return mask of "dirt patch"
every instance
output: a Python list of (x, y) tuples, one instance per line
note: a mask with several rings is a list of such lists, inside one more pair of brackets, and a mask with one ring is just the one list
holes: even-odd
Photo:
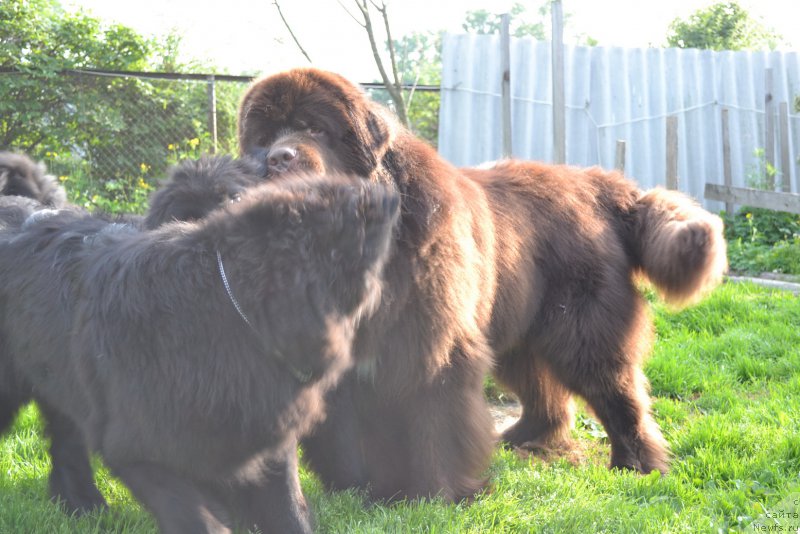
[(495, 422), (495, 427), (497, 432), (500, 433), (513, 424), (521, 415), (521, 406), (517, 403), (506, 403), (504, 404), (490, 404), (490, 412)]

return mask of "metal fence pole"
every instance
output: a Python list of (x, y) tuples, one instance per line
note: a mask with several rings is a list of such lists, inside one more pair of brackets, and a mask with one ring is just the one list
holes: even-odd
[(215, 76), (210, 74), (207, 78), (208, 110), (208, 129), (211, 136), (212, 144), (210, 149), (212, 154), (217, 153), (217, 117), (216, 104), (215, 81)]

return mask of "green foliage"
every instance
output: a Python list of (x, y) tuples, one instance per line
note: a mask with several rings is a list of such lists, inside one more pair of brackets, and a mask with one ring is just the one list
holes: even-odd
[(776, 180), (778, 173), (773, 164), (766, 160), (765, 150), (759, 147), (754, 150), (753, 155), (756, 163), (750, 165), (746, 173), (745, 180), (747, 186), (756, 189), (767, 191), (775, 191), (777, 185)]
[(435, 85), (441, 82), (441, 34), (430, 32), (413, 32), (393, 41), (393, 45), (397, 61), (397, 66), (403, 83), (416, 83), (426, 85)]
[(800, 275), (800, 215), (758, 208), (743, 207), (733, 215), (723, 214), (725, 221), (725, 232), (728, 243), (728, 256), (731, 269), (750, 273), (771, 272)]
[[(771, 272), (800, 275), (800, 215), (759, 208), (743, 206), (734, 214), (722, 214), (725, 221), (725, 232), (728, 243), (728, 258), (731, 269), (738, 272), (755, 273)], [(745, 179), (747, 186), (758, 190), (775, 191), (778, 174), (776, 168), (766, 160), (764, 148), (757, 148), (754, 152), (754, 163), (748, 167)]]
[[(11, 147), (31, 153), (47, 151), (63, 152), (73, 145), (92, 141), (95, 135), (93, 126), (103, 118), (97, 105), (97, 89), (108, 82), (104, 79), (89, 80), (86, 84), (65, 83), (57, 73), (63, 69), (103, 68), (129, 70), (138, 70), (146, 65), (148, 43), (124, 27), (114, 26), (103, 31), (97, 21), (81, 14), (66, 14), (53, 0), (10, 0), (0, 5), (0, 67), (17, 70), (28, 75), (13, 72), (0, 74), (0, 147)], [(122, 90), (126, 84), (124, 80), (112, 85), (112, 94)]]
[(730, 267), (733, 271), (754, 274), (770, 272), (792, 275), (800, 275), (800, 237), (783, 241), (771, 246), (749, 243), (741, 239), (728, 243), (728, 257)]
[(513, 395), (509, 394), (502, 386), (498, 384), (492, 376), (487, 376), (484, 381), (484, 394), (489, 401), (496, 404), (502, 404), (514, 401)]
[[(607, 533), (764, 532), (753, 524), (776, 525), (784, 519), (767, 522), (764, 514), (797, 511), (800, 446), (800, 299), (788, 292), (779, 292), (748, 284), (725, 284), (700, 304), (676, 314), (659, 304), (655, 304), (656, 344), (645, 370), (652, 385), (654, 416), (671, 446), (673, 458), (669, 475), (645, 475), (606, 469), (610, 446), (602, 428), (580, 407), (573, 436), (577, 448), (571, 453), (529, 457), (515, 451), (498, 450), (487, 473), (492, 489), (470, 503), (446, 504), (437, 499), (384, 505), (367, 503), (363, 495), (352, 491), (328, 492), (309, 470), (301, 470), (301, 486), (316, 517), (316, 531), (323, 533), (380, 533), (587, 532)], [(84, 534), (103, 532), (156, 533), (155, 524), (118, 481), (96, 461), (98, 485), (110, 504), (109, 510), (75, 518), (63, 514), (47, 497), (47, 438), (35, 408), (24, 408), (10, 432), (0, 439), (0, 532)], [(792, 520), (781, 530), (788, 533)]]
[[(402, 83), (410, 85), (439, 85), (441, 80), (441, 34), (430, 32), (413, 32), (393, 41), (398, 70)], [(438, 117), (440, 101), (440, 92), (405, 90), (404, 95), (407, 116), (411, 130), (435, 147), (438, 140)], [(374, 90), (370, 92), (372, 98), (391, 108), (393, 103), (386, 90)]]
[[(63, 10), (56, 0), (8, 0), (0, 3), (0, 67), (11, 70), (0, 74), (0, 149), (21, 151), (46, 162), (54, 174), (67, 176), (71, 194), (82, 203), (103, 209), (132, 208), (139, 212), (148, 189), (166, 172), (170, 143), (182, 143), (191, 139), (208, 139), (206, 84), (80, 74), (64, 75), (63, 70), (99, 69), (127, 71), (143, 71), (164, 69), (189, 70), (193, 65), (182, 65), (177, 61), (180, 39), (173, 34), (160, 41), (142, 38), (132, 29), (119, 25), (104, 26), (100, 21), (82, 12), (70, 13)], [(240, 87), (217, 90), (217, 116), (221, 151), (234, 150), (236, 106)], [(142, 191), (136, 191), (140, 183), (149, 186)]]
[[(395, 51), (398, 62), (398, 71), (402, 73), (402, 83), (422, 85), (439, 85), (441, 81), (441, 34), (415, 32), (394, 41)], [(438, 141), (438, 128), (440, 97), (439, 92), (406, 91), (406, 97), (407, 115), (409, 119), (409, 125), (414, 132), (435, 146)]]
[(138, 176), (132, 173), (124, 174), (117, 178), (102, 180), (94, 180), (90, 162), (68, 155), (61, 157), (57, 154), (48, 152), (47, 156), (58, 162), (55, 166), (51, 164), (51, 168), (58, 167), (69, 170), (63, 174), (59, 174), (58, 178), (67, 191), (70, 202), (92, 211), (98, 210), (108, 213), (145, 213), (147, 206), (148, 195), (153, 191), (153, 185), (145, 179), (151, 167), (144, 163), (140, 165)]
[(761, 208), (745, 207), (740, 208), (733, 216), (725, 215), (725, 233), (728, 240), (741, 239), (748, 242), (765, 245), (774, 245), (784, 241), (800, 237), (800, 215)]
[[(531, 37), (538, 40), (550, 39), (551, 29), (551, 2), (547, 0), (540, 5), (533, 14), (529, 13), (527, 5), (520, 2), (515, 2), (508, 12), (510, 18), (509, 23), (510, 35), (514, 37)], [(502, 21), (502, 14), (493, 13), (483, 9), (479, 9), (467, 12), (462, 28), (468, 33), (487, 34), (495, 34), (500, 33)], [(596, 46), (598, 41), (584, 34), (576, 35), (576, 43), (587, 46)], [(568, 26), (573, 15), (565, 11), (562, 15), (564, 28)]]
[(670, 25), (667, 39), (668, 47), (693, 48), (719, 50), (742, 50), (773, 49), (782, 41), (782, 37), (759, 21), (750, 16), (748, 12), (735, 1), (724, 1), (696, 11), (687, 20), (675, 19)]
[(439, 92), (421, 92), (417, 91), (410, 95), (407, 101), (407, 112), (411, 129), (418, 135), (427, 141), (435, 148), (438, 144), (439, 111), (441, 100)]
[(5, 0), (0, 6), (0, 66), (16, 68), (28, 72), (52, 76), (59, 69), (100, 68), (126, 70), (137, 70), (147, 65), (151, 42), (141, 37), (129, 28), (119, 25), (102, 28), (99, 21), (82, 13), (66, 13), (55, 0)]
[[(527, 20), (527, 8), (525, 4), (518, 2), (514, 3), (508, 13), (510, 17), (509, 23), (511, 35), (515, 37), (532, 37), (539, 40), (546, 40), (548, 27), (546, 23), (546, 19), (550, 12), (550, 1), (542, 4), (537, 10), (538, 20), (532, 21)], [(501, 14), (492, 13), (484, 9), (480, 9), (467, 12), (465, 21), (461, 26), (467, 33), (488, 34), (500, 33), (502, 19)]]

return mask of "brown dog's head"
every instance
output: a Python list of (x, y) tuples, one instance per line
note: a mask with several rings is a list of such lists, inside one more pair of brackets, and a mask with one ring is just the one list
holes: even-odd
[(341, 172), (366, 177), (373, 174), (387, 150), (390, 142), (392, 126), (383, 110), (367, 98), (363, 91), (339, 75), (314, 69), (295, 69), (264, 78), (253, 83), (243, 97), (239, 112), (238, 134), (241, 153), (265, 161), (269, 175), (309, 171), (320, 173)]

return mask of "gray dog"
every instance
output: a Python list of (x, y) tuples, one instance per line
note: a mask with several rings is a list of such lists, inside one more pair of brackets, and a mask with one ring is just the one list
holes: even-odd
[[(16, 376), (15, 387), (33, 390), (50, 425), (74, 433), (74, 449), (63, 450), (61, 487), (85, 489), (86, 477), (73, 481), (69, 469), (84, 440), (155, 516), (163, 532), (225, 532), (237, 526), (271, 532), (309, 532), (311, 521), (297, 478), (296, 440), (324, 415), (322, 396), (351, 364), (350, 346), (357, 322), (374, 308), (380, 289), (380, 273), (398, 214), (399, 199), (382, 187), (336, 176), (288, 179), (250, 189), (238, 201), (198, 222), (168, 224), (151, 232), (140, 232), (130, 226), (69, 212), (36, 217), (11, 239), (0, 239), (1, 323), (4, 374)], [(10, 396), (0, 388), (0, 400)]]
[(65, 190), (52, 175), (47, 175), (44, 164), (35, 162), (25, 155), (11, 152), (0, 152), (0, 195), (7, 196), (20, 196), (34, 199), (44, 205), (51, 207), (62, 207), (67, 203)]

